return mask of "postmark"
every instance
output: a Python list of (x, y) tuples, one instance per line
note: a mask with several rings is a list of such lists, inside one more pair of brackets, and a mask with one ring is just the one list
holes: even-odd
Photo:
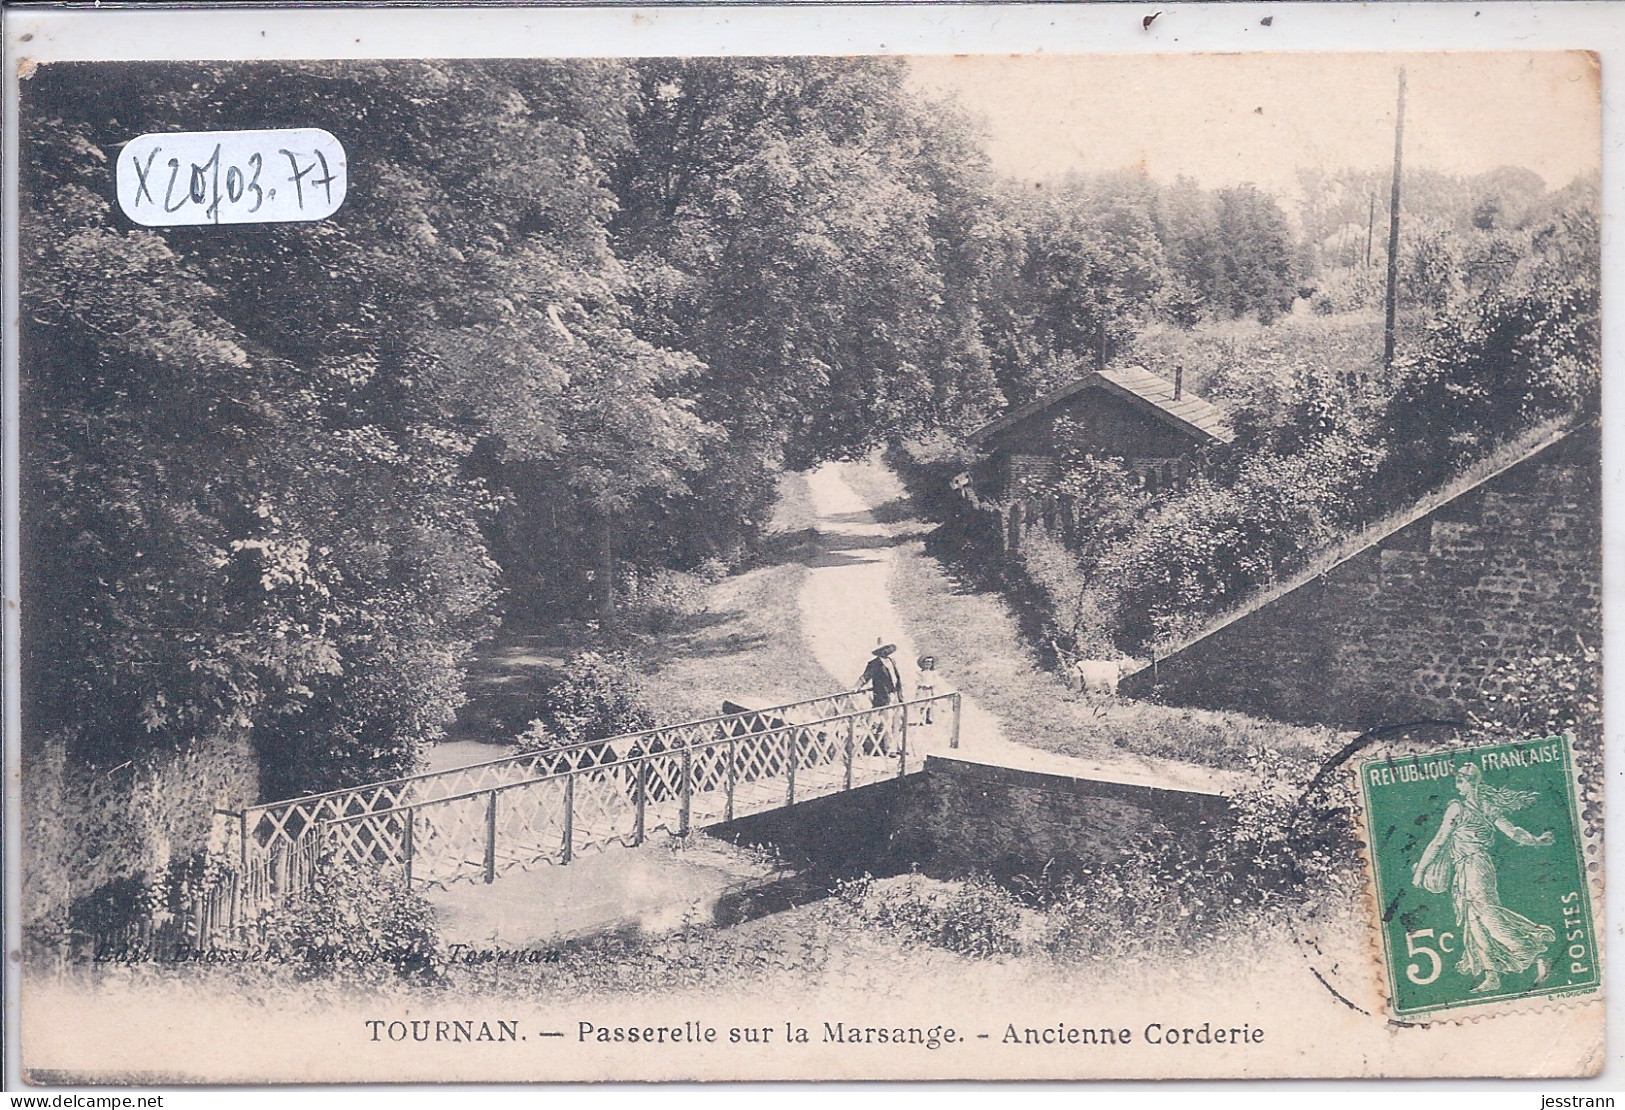
[(1556, 735), (1516, 742), (1470, 746), (1361, 762), (1358, 766), (1359, 792), (1367, 835), (1389, 1008), (1395, 1017), (1447, 1016), (1472, 1008), (1536, 998), (1592, 994), (1599, 989), (1598, 937), (1576, 794), (1571, 737)]

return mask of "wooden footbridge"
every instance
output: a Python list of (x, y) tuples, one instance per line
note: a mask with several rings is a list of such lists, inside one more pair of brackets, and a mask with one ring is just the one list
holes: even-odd
[(384, 869), (410, 888), (443, 887), (459, 882), (492, 882), (502, 873), (547, 864), (564, 865), (583, 853), (636, 846), (660, 831), (682, 836), (696, 829), (854, 788), (921, 769), (926, 748), (958, 747), (961, 697), (956, 693), (874, 708), (866, 691), (849, 692), (737, 713), (248, 808), (237, 814), (241, 866), (226, 914), (236, 922), (305, 889), (325, 861)]

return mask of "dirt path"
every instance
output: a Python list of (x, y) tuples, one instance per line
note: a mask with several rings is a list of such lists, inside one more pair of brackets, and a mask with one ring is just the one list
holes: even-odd
[[(928, 526), (915, 519), (890, 524), (877, 521), (872, 505), (846, 480), (851, 464), (827, 464), (806, 476), (816, 513), (820, 553), (811, 559), (799, 600), (803, 633), (814, 658), (839, 686), (853, 686), (877, 641), (895, 643), (905, 690), (912, 697), (920, 648), (913, 640), (890, 595), (893, 566), (903, 545), (913, 544)], [(962, 696), (961, 745), (954, 755), (967, 760), (1061, 775), (1207, 793), (1229, 793), (1240, 785), (1234, 774), (1167, 759), (1131, 754), (1086, 758), (1029, 747), (1011, 735), (999, 717), (967, 695)], [(939, 659), (936, 692), (953, 691), (954, 660)], [(928, 749), (947, 753), (945, 737), (937, 736)], [(937, 652), (935, 644), (922, 649)]]
[[(815, 509), (821, 552), (812, 558), (799, 600), (803, 634), (815, 658), (839, 687), (853, 688), (878, 641), (897, 644), (896, 658), (908, 697), (914, 693), (920, 651), (910, 637), (892, 603), (888, 586), (897, 544), (910, 540), (923, 527), (917, 520), (893, 525), (878, 522), (870, 505), (845, 481), (842, 464), (827, 464), (807, 476)], [(999, 719), (966, 696), (961, 702), (961, 746), (968, 751), (1006, 743)], [(954, 689), (944, 676), (933, 684), (938, 694)]]

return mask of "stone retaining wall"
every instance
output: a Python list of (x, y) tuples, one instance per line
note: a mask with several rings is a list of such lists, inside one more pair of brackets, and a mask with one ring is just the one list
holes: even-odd
[(1601, 557), (1599, 431), (1588, 427), (1571, 433), (1383, 538), (1359, 553), (1123, 681), (1119, 692), (1172, 704), (1238, 710), (1287, 720), (1320, 723), (1359, 730), (1422, 718), (1456, 719), (1486, 706), (1481, 681), (1501, 660), (1576, 649), (1577, 641), (1600, 648)]
[(1146, 844), (1198, 849), (1230, 823), (1230, 805), (1222, 796), (1123, 784), (983, 764), (931, 755), (920, 773), (716, 826), (706, 831), (735, 843), (773, 845), (792, 865), (831, 877), (895, 874), (912, 869), (943, 878), (985, 871), (1003, 878), (1037, 875), (1048, 867), (1053, 878), (1116, 858), (1126, 846)]

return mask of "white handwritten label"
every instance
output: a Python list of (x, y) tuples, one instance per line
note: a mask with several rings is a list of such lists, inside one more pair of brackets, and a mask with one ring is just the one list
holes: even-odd
[(313, 221), (331, 216), (342, 205), (347, 189), (346, 154), (338, 139), (324, 129), (296, 129), (163, 133), (145, 134), (127, 143), (120, 154), (116, 172), (117, 196), (122, 211), (133, 221), (148, 226), (168, 226)]

